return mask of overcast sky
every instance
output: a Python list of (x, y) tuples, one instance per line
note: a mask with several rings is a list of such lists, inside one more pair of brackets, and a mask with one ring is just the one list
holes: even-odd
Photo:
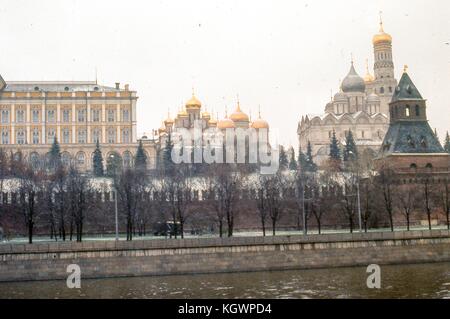
[(185, 1), (39, 0), (0, 0), (0, 73), (6, 81), (21, 80), (94, 80), (97, 68), (99, 83), (113, 86), (114, 82), (129, 83), (131, 89), (138, 91), (138, 133), (148, 132), (159, 127), (169, 107), (173, 115), (190, 96), (193, 86), (197, 96), (209, 110), (214, 109), (222, 118), (226, 105), (230, 113), (235, 107), (237, 93), (240, 98), (242, 109), (255, 117), (260, 104), (263, 117), (269, 121), (272, 128), (279, 130), (282, 143), (297, 145), (296, 131), (298, 120), (306, 113), (322, 113), (332, 91), (337, 92), (339, 81), (347, 74), (352, 52), (357, 70), (363, 77), (366, 57), (373, 65), (372, 37), (378, 30), (379, 10), (383, 12), (385, 31), (393, 35), (393, 52), (397, 78), (400, 78), (404, 63), (409, 66), (409, 73), (421, 93), (428, 101), (428, 115), (431, 126), (437, 128), (441, 139), (450, 127), (450, 2), (445, 0), (362, 1), (358, 0), (302, 1), (243, 1), (223, 0)]

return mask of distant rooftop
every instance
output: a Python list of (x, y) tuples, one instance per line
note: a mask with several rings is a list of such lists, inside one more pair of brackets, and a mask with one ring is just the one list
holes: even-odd
[(95, 81), (7, 81), (6, 86), (2, 91), (29, 92), (37, 92), (41, 91), (54, 92), (69, 92), (82, 91), (115, 92), (119, 91), (124, 90), (123, 88), (119, 89), (115, 87), (106, 86), (97, 84)]

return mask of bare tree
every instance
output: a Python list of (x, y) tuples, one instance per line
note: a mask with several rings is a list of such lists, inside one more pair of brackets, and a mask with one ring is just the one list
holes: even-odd
[(410, 185), (401, 185), (396, 193), (396, 205), (401, 212), (404, 216), (406, 220), (407, 230), (408, 232), (410, 229), (410, 225), (411, 215), (415, 208), (417, 204), (417, 192), (415, 188)]
[(235, 213), (236, 213), (235, 205), (239, 197), (239, 192), (242, 186), (242, 177), (241, 173), (237, 171), (230, 164), (217, 164), (211, 166), (212, 169), (211, 174), (214, 180), (214, 193), (216, 198), (215, 201), (215, 208), (218, 213), (218, 216), (223, 216), (227, 223), (227, 234), (230, 238), (233, 234)]
[(114, 179), (114, 182), (117, 193), (119, 203), (122, 210), (125, 214), (126, 222), (126, 228), (127, 240), (131, 241), (133, 237), (133, 232), (134, 228), (133, 222), (134, 222), (141, 190), (144, 176), (132, 169), (124, 169), (121, 173), (116, 175)]
[(441, 202), (443, 210), (446, 216), (446, 221), (447, 227), (450, 231), (450, 187), (448, 178), (443, 178), (442, 181), (442, 189)]
[(432, 187), (430, 179), (426, 176), (423, 180), (422, 184), (423, 190), (422, 196), (423, 202), (423, 206), (427, 215), (428, 225), (430, 231), (432, 229), (431, 218), (432, 211), (433, 199)]
[(32, 167), (27, 165), (23, 167), (23, 171), (17, 172), (19, 178), (18, 193), (19, 197), (18, 200), (18, 204), (19, 208), (22, 213), (24, 218), (24, 222), (27, 229), (28, 237), (28, 242), (31, 244), (33, 241), (34, 229), (37, 217), (39, 213), (38, 204), (38, 194), (40, 194), (42, 189), (41, 187), (41, 183), (44, 179), (44, 171), (34, 171)]
[(383, 205), (388, 216), (390, 225), (391, 231), (394, 231), (394, 226), (393, 219), (394, 209), (395, 187), (395, 173), (391, 169), (387, 168), (380, 169), (379, 175), (377, 181), (378, 187), (382, 197)]
[(259, 180), (256, 186), (257, 191), (256, 198), (257, 210), (260, 218), (263, 234), (263, 236), (266, 236), (266, 221), (268, 212), (267, 201), (266, 187), (265, 186), (266, 181), (262, 175), (259, 175)]
[(263, 184), (266, 201), (267, 210), (272, 223), (272, 232), (274, 237), (276, 233), (276, 225), (280, 218), (282, 214), (284, 209), (285, 201), (283, 197), (283, 192), (285, 184), (285, 175), (280, 171), (275, 175), (266, 177), (266, 178)]
[(75, 167), (71, 167), (68, 172), (67, 185), (67, 190), (70, 203), (71, 220), (70, 225), (70, 240), (72, 240), (73, 233), (74, 227), (75, 229), (76, 239), (77, 243), (82, 241), (83, 231), (85, 216), (88, 206), (88, 202), (89, 184), (87, 178), (81, 174)]

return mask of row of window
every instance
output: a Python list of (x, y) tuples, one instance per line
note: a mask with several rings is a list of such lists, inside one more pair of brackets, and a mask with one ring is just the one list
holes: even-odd
[[(363, 139), (368, 138), (374, 138), (383, 139), (384, 135), (382, 131), (378, 130), (375, 134), (366, 134), (367, 133), (363, 130), (361, 130), (358, 135), (358, 131), (352, 131), (352, 134), (354, 134), (354, 138), (359, 138)], [(349, 130), (345, 130), (345, 131), (341, 133), (339, 137), (342, 138), (346, 138), (350, 131)], [(333, 131), (328, 131), (328, 136), (331, 140), (333, 133)], [(356, 137), (355, 135), (356, 133)]]
[[(23, 128), (16, 131), (15, 142), (17, 144), (27, 144), (26, 139), (26, 132)], [(117, 130), (113, 128), (109, 128), (106, 133), (106, 143), (113, 144), (117, 142), (116, 138)], [(71, 137), (71, 129), (62, 129), (62, 132), (60, 141), (64, 144), (68, 144), (72, 142)], [(32, 130), (31, 143), (34, 144), (41, 144), (41, 130), (36, 128)], [(77, 143), (82, 144), (87, 143), (87, 130), (83, 129), (77, 130)], [(102, 133), (101, 129), (92, 129), (91, 142), (94, 143), (102, 141), (101, 137)], [(121, 143), (131, 143), (130, 131), (129, 129), (123, 129), (121, 132)], [(1, 144), (10, 144), (10, 133), (8, 129), (3, 129), (1, 133)], [(47, 129), (47, 143), (50, 144), (54, 141), (56, 134), (56, 130), (52, 128)]]
[[(15, 123), (22, 123), (26, 122), (26, 115), (25, 110), (21, 109), (16, 110)], [(102, 118), (102, 111), (99, 109), (92, 109), (91, 112), (91, 122), (101, 122)], [(72, 111), (64, 108), (61, 112), (61, 122), (66, 123), (71, 122), (71, 115)], [(31, 122), (35, 123), (39, 123), (41, 118), (41, 110), (33, 109), (31, 112)], [(56, 122), (56, 110), (51, 109), (46, 111), (46, 121), (52, 123)], [(85, 109), (78, 109), (76, 115), (76, 122), (85, 122), (87, 121)], [(116, 122), (116, 110), (108, 109), (106, 112), (106, 122)], [(5, 109), (1, 111), (1, 123), (6, 124), (11, 121), (10, 116), (10, 110), (5, 110)], [(121, 113), (121, 121), (126, 122), (130, 121), (130, 113), (128, 109), (123, 109)]]
[[(390, 110), (391, 116), (392, 118), (393, 116), (397, 117), (402, 114), (400, 114), (399, 106), (396, 105), (393, 109)], [(411, 115), (411, 107), (408, 105), (406, 105), (404, 109), (404, 113), (403, 115), (406, 117), (410, 117)], [(415, 109), (414, 107), (415, 112), (415, 116), (419, 117), (420, 115), (420, 109), (419, 105), (415, 105)]]
[[(384, 87), (380, 87), (379, 93), (382, 94), (386, 93), (385, 92), (385, 88)], [(392, 87), (388, 87), (389, 94), (390, 93), (394, 92), (393, 91), (393, 88)], [(375, 89), (375, 94), (378, 94), (376, 87)]]

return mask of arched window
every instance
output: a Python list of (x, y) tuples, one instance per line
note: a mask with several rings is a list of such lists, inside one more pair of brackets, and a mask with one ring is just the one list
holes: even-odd
[(30, 162), (31, 166), (35, 169), (39, 168), (40, 164), (40, 157), (38, 153), (34, 152), (33, 151), (30, 155)]
[(84, 152), (78, 152), (76, 156), (76, 161), (77, 165), (81, 167), (85, 165), (85, 156)]
[(415, 105), (415, 110), (416, 116), (420, 116), (420, 110), (419, 105)]
[(116, 142), (116, 133), (114, 129), (113, 128), (109, 128), (111, 129), (108, 129), (108, 143), (113, 144)]
[(21, 123), (25, 122), (25, 111), (21, 109), (20, 109), (16, 111), (16, 121), (17, 123)]
[(84, 129), (80, 129), (78, 132), (78, 142), (79, 144), (83, 144), (86, 143), (86, 130)]
[(129, 143), (130, 141), (130, 136), (129, 131), (128, 129), (124, 129), (123, 131), (122, 129), (122, 143)]
[(1, 115), (1, 121), (4, 125), (5, 124), (9, 123), (9, 110), (2, 110)]
[(92, 131), (92, 139), (93, 143), (101, 142), (101, 130), (97, 128)]
[(70, 166), (71, 158), (71, 157), (70, 153), (66, 152), (63, 152), (61, 155), (61, 160), (64, 166), (65, 165), (66, 167)]
[(39, 130), (38, 128), (34, 128), (33, 130), (32, 137), (32, 143), (35, 144), (39, 144), (39, 134), (40, 136)]
[(50, 128), (47, 133), (47, 142), (48, 144), (52, 144), (54, 142), (55, 136), (55, 129), (51, 128)]
[(2, 132), (2, 144), (9, 144), (9, 133), (8, 129), (3, 129)]
[(64, 128), (66, 129), (63, 129), (62, 136), (62, 141), (65, 145), (66, 144), (70, 143), (70, 130), (68, 128)]
[(32, 122), (35, 123), (39, 123), (39, 114), (40, 114), (38, 109), (33, 109), (32, 114)]
[(431, 171), (433, 167), (431, 163), (427, 163), (426, 166), (425, 166), (428, 171)]
[(130, 152), (129, 151), (125, 151), (123, 154), (123, 163), (124, 167), (129, 168), (132, 166), (132, 156)]
[(405, 115), (406, 117), (410, 117), (410, 106), (408, 105), (406, 105), (405, 110)]
[(25, 143), (25, 133), (23, 129), (19, 129), (16, 134), (16, 143), (20, 145), (26, 144)]
[(415, 171), (417, 169), (417, 165), (414, 163), (413, 162), (410, 166), (410, 170), (411, 169)]
[(380, 94), (384, 94), (384, 90), (385, 91), (383, 86), (382, 88), (381, 86), (380, 90)]

